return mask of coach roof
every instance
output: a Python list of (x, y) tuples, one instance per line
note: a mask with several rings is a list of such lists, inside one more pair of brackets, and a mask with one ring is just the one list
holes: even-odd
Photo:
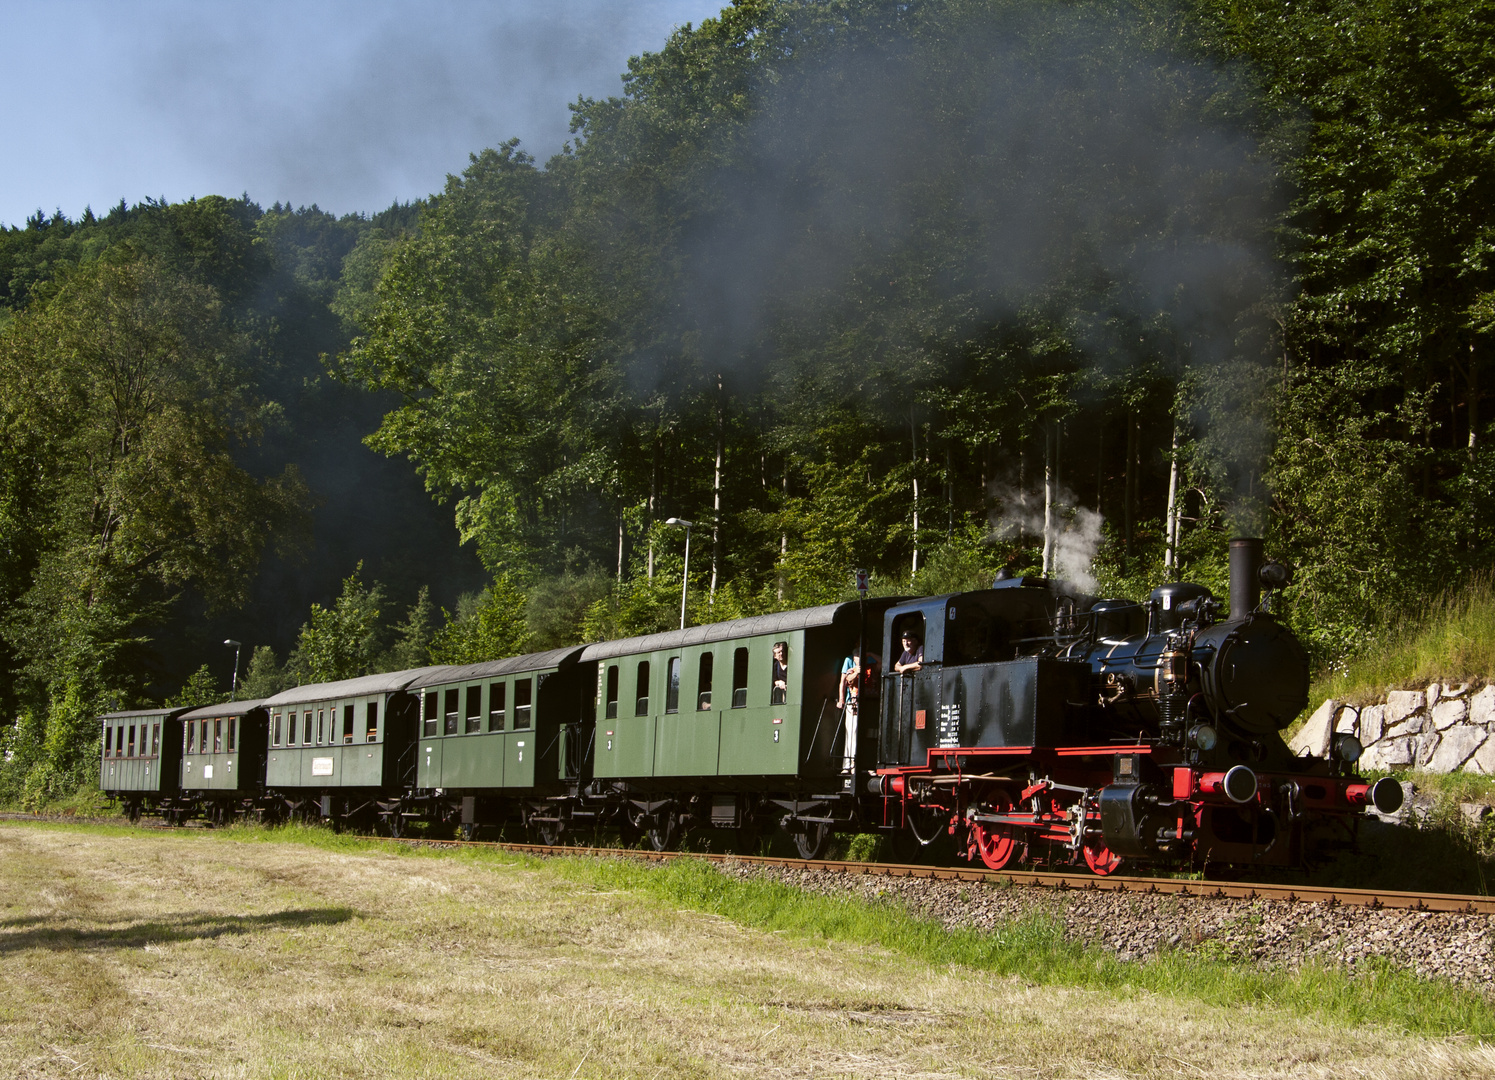
[(424, 669), (426, 673), (411, 681), (407, 688), (412, 689), (470, 680), (493, 678), (514, 673), (564, 667), (578, 659), (582, 651), (581, 645), (479, 663)]
[(437, 665), (395, 672), (376, 674), (334, 682), (298, 686), (267, 698), (261, 704), (268, 708), (345, 698), (390, 693), (402, 690), (431, 672), (443, 670), (443, 666)]
[(197, 708), (182, 714), (181, 719), (190, 720), (212, 718), (223, 718), (241, 716), (263, 705), (264, 699), (243, 701), (235, 701)]
[(774, 634), (831, 625), (839, 612), (848, 609), (855, 611), (858, 606), (855, 602), (825, 605), (739, 619), (590, 645), (582, 653), (582, 661), (601, 660), (626, 655), (662, 651), (725, 640)]

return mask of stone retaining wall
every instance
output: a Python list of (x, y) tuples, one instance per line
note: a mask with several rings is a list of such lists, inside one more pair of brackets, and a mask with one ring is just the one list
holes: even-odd
[(1467, 683), (1452, 687), (1434, 682), (1424, 691), (1391, 691), (1383, 702), (1357, 708), (1332, 698), (1325, 700), (1290, 743), (1294, 753), (1328, 757), (1331, 736), (1336, 733), (1354, 734), (1365, 748), (1359, 766), (1366, 769), (1391, 769), (1416, 768), (1443, 773), (1462, 771), (1495, 776), (1495, 684), (1475, 691)]

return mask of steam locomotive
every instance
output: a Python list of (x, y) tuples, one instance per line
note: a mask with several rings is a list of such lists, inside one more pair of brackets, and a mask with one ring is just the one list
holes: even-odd
[[(988, 867), (1083, 864), (1099, 875), (1128, 864), (1302, 867), (1353, 841), (1356, 817), (1368, 806), (1393, 813), (1402, 797), (1394, 780), (1367, 784), (1353, 772), (1360, 748), (1351, 735), (1336, 737), (1329, 758), (1293, 757), (1278, 733), (1306, 706), (1309, 664), (1300, 642), (1261, 604), (1261, 589), (1287, 585), (1287, 568), (1263, 561), (1260, 540), (1231, 541), (1229, 611), (1205, 588), (1184, 582), (1161, 586), (1143, 603), (1096, 598), (1054, 579), (1004, 576), (987, 589), (950, 595), (841, 603), (463, 666), (425, 668), (295, 688), (263, 701), (102, 716), (101, 786), (132, 814), (157, 813), (169, 820), (304, 817), (398, 836), (420, 821), (456, 826), (466, 838), (497, 829), (520, 830), (545, 843), (612, 836), (666, 850), (687, 833), (754, 851), (769, 830), (786, 832), (806, 859), (821, 857), (835, 833), (881, 831), (907, 859), (936, 846)], [(907, 633), (923, 645), (918, 664), (882, 666)]]

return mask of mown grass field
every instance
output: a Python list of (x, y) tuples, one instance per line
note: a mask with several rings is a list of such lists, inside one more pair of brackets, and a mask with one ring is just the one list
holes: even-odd
[(818, 898), (770, 884), (735, 882), (695, 863), (664, 871), (578, 858), (543, 863), (504, 854), (420, 854), (308, 831), (149, 831), (0, 823), (0, 1075), (24, 1077), (822, 1077), (1495, 1076), (1494, 1016), (1476, 995), (1395, 975), (1353, 983), (1329, 971), (1275, 976), (1179, 956), (1155, 965), (1125, 965), (1061, 942), (1043, 924), (1019, 924), (997, 935), (948, 934), (886, 907)]

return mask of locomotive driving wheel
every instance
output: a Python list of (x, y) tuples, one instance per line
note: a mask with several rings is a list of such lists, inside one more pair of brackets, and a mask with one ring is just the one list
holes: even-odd
[[(979, 856), (984, 864), (991, 870), (1000, 870), (1006, 867), (1020, 849), (1018, 828), (1010, 823), (996, 823), (984, 824), (974, 820), (970, 827), (970, 854)], [(992, 808), (993, 812), (1001, 812), (1001, 808)]]
[(1092, 841), (1084, 844), (1083, 853), (1086, 863), (1093, 873), (1099, 876), (1106, 876), (1116, 871), (1121, 864), (1122, 858), (1109, 850), (1102, 841)]

